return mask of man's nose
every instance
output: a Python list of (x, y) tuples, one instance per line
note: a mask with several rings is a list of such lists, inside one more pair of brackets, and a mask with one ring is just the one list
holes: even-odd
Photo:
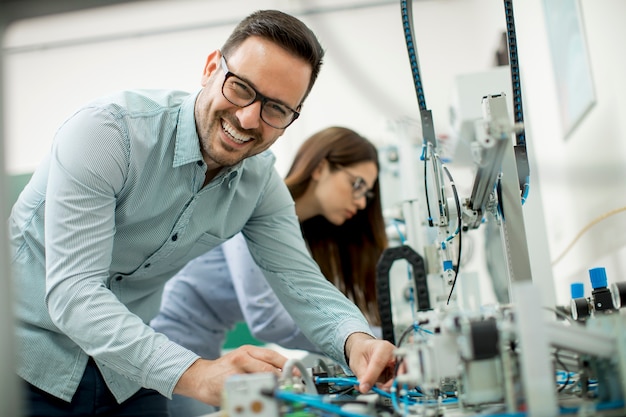
[(245, 107), (237, 109), (236, 115), (243, 129), (253, 129), (258, 128), (261, 122), (260, 114), (261, 110), (262, 103), (260, 101), (256, 101), (251, 104)]

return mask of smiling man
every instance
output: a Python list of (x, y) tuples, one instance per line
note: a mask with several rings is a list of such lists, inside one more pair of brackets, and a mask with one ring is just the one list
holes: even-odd
[(244, 346), (217, 360), (203, 359), (147, 326), (158, 311), (164, 283), (189, 261), (242, 231), (252, 254), (277, 296), (308, 338), (339, 363), (349, 362), (365, 393), (392, 367), (394, 346), (371, 336), (369, 325), (356, 307), (322, 276), (303, 242), (291, 195), (273, 167), (274, 156), (266, 151), (296, 119), (321, 67), (323, 51), (314, 34), (298, 19), (277, 11), (259, 11), (242, 20), (221, 49), (209, 54), (202, 76), (202, 89), (193, 94), (176, 91), (126, 91), (96, 100), (75, 113), (58, 129), (50, 156), (38, 169), (13, 208), (10, 219), (13, 276), (15, 280), (19, 362), (16, 370), (26, 383), (28, 416), (106, 415), (168, 416), (165, 398), (177, 393), (218, 405), (225, 379), (233, 374), (269, 371), (279, 373), (287, 359), (273, 350)]
[(299, 115), (298, 111), (309, 89), (313, 71), (309, 62), (297, 57), (272, 41), (258, 36), (252, 36), (243, 41), (235, 50), (228, 46), (209, 55), (202, 77), (203, 88), (197, 97), (195, 110), (197, 129), (201, 144), (203, 157), (208, 166), (207, 175), (208, 181), (225, 166), (232, 166), (244, 159), (266, 150), (283, 134), (285, 129)]

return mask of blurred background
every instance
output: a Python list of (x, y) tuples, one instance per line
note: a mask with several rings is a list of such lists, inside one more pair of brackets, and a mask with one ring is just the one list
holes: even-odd
[[(400, 177), (393, 152), (398, 147), (398, 125), (408, 126), (415, 143), (421, 143), (418, 106), (401, 22), (400, 1), (374, 0), (147, 0), (123, 2), (84, 2), (79, 10), (57, 13), (73, 7), (49, 7), (63, 2), (21, 2), (3, 10), (2, 79), (4, 153), (3, 219), (22, 186), (49, 149), (57, 127), (85, 102), (118, 89), (162, 88), (192, 91), (198, 88), (206, 55), (219, 48), (238, 21), (257, 9), (275, 8), (298, 16), (316, 32), (327, 52), (321, 74), (299, 117), (274, 147), (279, 173), (284, 174), (298, 145), (310, 134), (328, 125), (341, 125), (355, 129), (378, 145), (381, 151), (383, 203), (390, 210), (402, 199), (402, 187), (417, 179)], [(569, 298), (569, 282), (586, 281), (588, 268), (605, 266), (610, 283), (626, 279), (626, 61), (622, 53), (626, 27), (621, 21), (626, 14), (626, 3), (622, 0), (517, 0), (514, 4), (524, 114), (531, 173), (529, 195), (524, 210), (531, 261), (537, 256), (532, 280), (541, 283), (549, 300), (563, 305)], [(472, 169), (462, 129), (475, 118), (483, 95), (508, 92), (510, 81), (504, 37), (507, 27), (503, 2), (491, 0), (414, 0), (413, 9), (415, 39), (427, 107), (432, 111), (436, 134), (445, 151), (462, 196), (468, 196)], [(19, 18), (10, 20), (9, 11)]]

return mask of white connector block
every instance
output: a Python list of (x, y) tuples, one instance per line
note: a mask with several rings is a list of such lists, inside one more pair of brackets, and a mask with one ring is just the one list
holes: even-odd
[(226, 380), (222, 407), (226, 412), (229, 417), (279, 417), (279, 413), (278, 402), (273, 398), (262, 393), (265, 391), (273, 392), (276, 388), (277, 384), (277, 380), (275, 375), (271, 373), (257, 373), (253, 374), (234, 375)]

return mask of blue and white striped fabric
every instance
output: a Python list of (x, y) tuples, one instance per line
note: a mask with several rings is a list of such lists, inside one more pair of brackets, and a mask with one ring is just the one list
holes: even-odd
[(139, 91), (118, 93), (85, 106), (64, 123), (57, 132), (50, 156), (36, 171), (13, 208), (9, 222), (18, 325), (17, 333), (19, 357), (18, 374), (30, 383), (68, 402), (76, 390), (90, 355), (94, 358), (116, 400), (124, 401), (141, 387), (154, 389), (169, 397), (182, 373), (199, 357), (146, 325), (158, 312), (164, 283), (189, 261), (242, 231), (254, 260), (261, 268), (274, 291), (306, 335), (328, 355), (342, 362), (345, 339), (355, 331), (369, 333), (369, 326), (356, 307), (326, 281), (306, 250), (289, 192), (273, 167), (274, 156), (266, 151), (222, 172), (203, 188), (206, 168), (201, 156), (194, 116), (195, 94), (170, 91)]

